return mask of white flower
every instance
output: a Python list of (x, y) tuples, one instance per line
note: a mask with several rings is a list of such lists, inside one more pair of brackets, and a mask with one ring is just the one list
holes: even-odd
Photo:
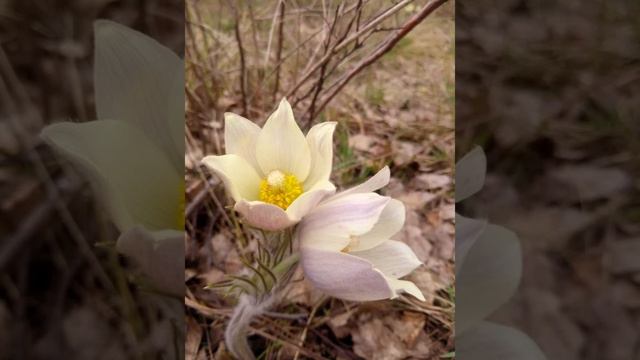
[(325, 197), (335, 192), (335, 187), (329, 180), (332, 164), (332, 138), (336, 122), (326, 122), (313, 126), (305, 137), (296, 123), (290, 104), (283, 98), (276, 110), (267, 120), (262, 129), (249, 120), (231, 113), (225, 113), (225, 136), (226, 155), (205, 157), (202, 162), (222, 178), (228, 191), (235, 202), (235, 209), (253, 226), (272, 231), (281, 230), (297, 223), (315, 206)]
[(389, 182), (389, 170), (386, 166), (372, 178), (360, 185), (333, 196), (323, 201), (307, 215), (298, 226), (297, 237), (300, 241), (302, 266), (308, 280), (317, 288), (329, 295), (347, 300), (366, 301), (394, 298), (404, 291), (424, 301), (424, 296), (414, 283), (400, 279), (422, 264), (412, 250), (404, 243), (389, 239), (403, 228), (405, 217), (405, 207), (400, 201), (372, 193)]
[(95, 87), (97, 115), (100, 120), (83, 123), (61, 122), (46, 127), (41, 134), (44, 140), (77, 165), (89, 178), (104, 202), (108, 212), (121, 234), (117, 244), (118, 251), (133, 258), (139, 264), (141, 269), (161, 290), (180, 295), (184, 293), (183, 259), (184, 239), (184, 100), (183, 89), (184, 69), (182, 60), (168, 49), (147, 36), (112, 22), (101, 20), (95, 23)]

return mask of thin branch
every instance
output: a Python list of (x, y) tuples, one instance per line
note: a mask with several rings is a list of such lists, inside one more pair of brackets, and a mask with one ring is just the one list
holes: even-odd
[(232, 4), (235, 15), (235, 36), (238, 47), (240, 59), (240, 83), (242, 98), (242, 107), (244, 116), (248, 116), (248, 100), (246, 90), (246, 70), (245, 53), (242, 41), (240, 30), (240, 15), (238, 9)]
[(348, 82), (365, 68), (372, 64), (393, 48), (398, 42), (435, 10), (449, 0), (434, 0), (427, 4), (415, 15), (404, 24), (401, 29), (392, 34), (375, 50), (371, 54), (361, 61), (350, 71), (341, 77), (336, 83), (334, 90), (325, 97), (315, 113), (310, 115), (311, 120), (315, 117), (317, 113), (321, 112), (324, 108), (344, 87)]
[(279, 9), (278, 40), (276, 52), (276, 65), (275, 82), (273, 94), (273, 102), (275, 103), (277, 100), (277, 95), (279, 90), (280, 80), (281, 61), (283, 42), (284, 18), (285, 4), (284, 0), (281, 0), (279, 4)]

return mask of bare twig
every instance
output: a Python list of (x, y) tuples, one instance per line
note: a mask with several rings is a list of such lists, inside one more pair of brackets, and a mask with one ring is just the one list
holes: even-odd
[(248, 101), (246, 89), (246, 66), (245, 53), (242, 41), (242, 37), (240, 31), (240, 15), (238, 9), (232, 5), (234, 10), (235, 16), (235, 25), (234, 29), (236, 41), (238, 46), (240, 61), (240, 83), (242, 98), (242, 102), (243, 114), (241, 115), (248, 116)]
[(401, 29), (393, 33), (375, 50), (368, 56), (352, 68), (353, 69), (344, 75), (332, 85), (333, 89), (329, 94), (324, 97), (316, 112), (310, 115), (309, 119), (313, 119), (344, 87), (348, 82), (365, 68), (372, 64), (389, 51), (405, 36), (435, 10), (449, 0), (433, 0), (427, 4), (415, 15), (404, 24)]
[(279, 17), (278, 32), (278, 40), (276, 54), (276, 66), (275, 81), (273, 95), (273, 102), (275, 103), (277, 100), (277, 94), (279, 90), (280, 80), (281, 59), (283, 43), (284, 18), (285, 4), (284, 0), (279, 1), (279, 12), (278, 19)]

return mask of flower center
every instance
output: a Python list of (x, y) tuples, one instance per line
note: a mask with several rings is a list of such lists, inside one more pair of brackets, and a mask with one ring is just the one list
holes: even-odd
[(360, 240), (357, 236), (351, 235), (349, 236), (350, 240), (349, 244), (344, 248), (340, 251), (346, 253), (347, 253), (358, 246), (360, 242)]
[(260, 184), (259, 199), (264, 202), (272, 204), (286, 210), (291, 203), (303, 193), (302, 185), (294, 175), (285, 173), (278, 170), (273, 170), (268, 174), (266, 178), (262, 180)]

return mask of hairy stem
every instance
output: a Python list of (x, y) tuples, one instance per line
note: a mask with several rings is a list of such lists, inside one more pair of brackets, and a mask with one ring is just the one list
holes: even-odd
[(271, 269), (272, 273), (277, 277), (279, 283), (274, 285), (273, 289), (270, 294), (261, 295), (244, 293), (240, 297), (238, 303), (234, 309), (231, 319), (225, 331), (225, 342), (230, 352), (239, 359), (245, 359), (249, 360), (256, 359), (248, 343), (247, 338), (251, 321), (256, 317), (266, 313), (271, 306), (277, 301), (279, 293), (276, 291), (281, 288), (282, 280), (285, 279), (288, 272), (299, 261), (299, 253), (294, 253), (284, 259)]

